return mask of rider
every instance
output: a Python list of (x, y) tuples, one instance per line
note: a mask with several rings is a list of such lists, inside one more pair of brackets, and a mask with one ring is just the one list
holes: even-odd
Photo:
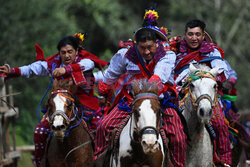
[[(113, 83), (123, 74), (127, 72), (130, 82), (134, 79), (149, 79), (150, 82), (156, 82), (161, 89), (162, 92), (166, 92), (166, 94), (175, 94), (173, 88), (174, 83), (173, 74), (173, 70), (176, 57), (174, 52), (169, 50), (165, 50), (160, 40), (166, 41), (167, 39), (157, 26), (155, 22), (159, 15), (153, 10), (148, 10), (145, 15), (144, 26), (135, 32), (135, 42), (131, 47), (120, 49), (113, 57), (109, 66), (104, 75), (104, 79), (99, 84), (99, 94), (105, 97), (111, 91)], [(186, 135), (183, 131), (183, 126), (180, 117), (174, 108), (169, 107), (164, 110), (167, 114), (162, 115), (163, 122), (163, 127), (167, 136), (170, 141), (169, 148), (174, 161), (175, 166), (185, 166)], [(94, 158), (95, 160), (101, 155), (103, 155), (105, 150), (108, 146), (110, 139), (110, 135), (112, 132), (124, 119), (129, 117), (129, 112), (118, 109), (119, 104), (113, 103), (114, 106), (108, 115), (101, 120), (97, 129), (95, 147), (95, 154)], [(115, 100), (115, 102), (124, 99), (129, 106), (131, 102), (131, 98), (123, 95), (132, 93), (126, 85), (118, 95)]]
[[(190, 63), (202, 63), (212, 68), (219, 67), (218, 73), (216, 77), (218, 84), (222, 84), (224, 82), (228, 79), (229, 73), (227, 66), (223, 58), (223, 51), (218, 47), (211, 43), (209, 43), (204, 40), (205, 36), (205, 23), (199, 20), (190, 20), (186, 25), (185, 29), (184, 38), (175, 46), (177, 51), (177, 57), (175, 69), (175, 79), (177, 86), (177, 90), (181, 87), (185, 81), (185, 79), (188, 75), (188, 68)], [(224, 120), (224, 115), (219, 104), (219, 111), (217, 111), (217, 107), (215, 107), (211, 121), (214, 129), (216, 133), (216, 141), (219, 154), (221, 158), (221, 161), (225, 166), (232, 163), (231, 156), (231, 151), (229, 139), (228, 128)]]
[[(92, 54), (82, 49), (82, 43), (84, 39), (84, 34), (78, 33), (73, 36), (68, 36), (61, 39), (58, 43), (57, 47), (58, 53), (53, 56), (49, 57), (45, 59), (43, 52), (40, 47), (36, 43), (36, 54), (37, 52), (36, 62), (26, 66), (10, 68), (8, 65), (0, 66), (0, 71), (6, 74), (8, 78), (21, 76), (29, 78), (35, 75), (38, 76), (52, 76), (56, 77), (65, 76), (72, 76), (76, 85), (80, 85), (77, 91), (77, 96), (79, 100), (84, 107), (85, 111), (96, 111), (98, 108), (98, 100), (93, 95), (93, 83), (94, 83), (92, 71), (95, 67), (99, 68), (104, 66), (108, 63), (101, 60)], [(47, 131), (43, 128), (49, 128), (48, 120), (46, 118), (41, 121), (42, 127), (40, 124), (36, 127), (34, 132), (35, 154), (35, 165), (39, 167), (40, 162), (45, 150), (46, 142), (48, 135)]]
[(227, 66), (229, 73), (228, 79), (226, 83), (224, 84), (223, 89), (223, 97), (221, 98), (231, 101), (233, 106), (230, 107), (233, 107), (234, 112), (238, 112), (238, 110), (234, 104), (234, 100), (235, 101), (237, 100), (236, 95), (237, 91), (235, 87), (235, 86), (237, 82), (237, 73), (232, 68), (229, 63), (225, 60), (224, 60)]

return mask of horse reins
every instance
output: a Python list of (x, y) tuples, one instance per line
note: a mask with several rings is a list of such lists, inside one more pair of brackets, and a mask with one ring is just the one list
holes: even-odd
[(65, 162), (66, 160), (71, 153), (76, 150), (79, 149), (79, 148), (84, 146), (92, 142), (93, 141), (89, 140), (85, 142), (76, 147), (75, 147), (68, 152), (64, 159)]
[[(152, 126), (145, 126), (145, 127), (141, 129), (139, 129), (136, 124), (136, 128), (135, 128), (137, 132), (138, 136), (139, 134), (140, 139), (142, 135), (147, 134), (153, 134), (157, 136), (157, 140), (159, 135), (159, 131), (157, 130), (158, 129)], [(153, 93), (141, 93), (137, 95), (136, 95), (134, 99), (131, 104), (134, 105), (138, 100), (145, 99), (154, 99), (158, 100), (158, 95), (157, 95)], [(130, 137), (132, 141), (131, 131), (131, 128), (130, 129)], [(132, 125), (132, 120), (131, 123)], [(131, 125), (129, 126), (131, 127)]]

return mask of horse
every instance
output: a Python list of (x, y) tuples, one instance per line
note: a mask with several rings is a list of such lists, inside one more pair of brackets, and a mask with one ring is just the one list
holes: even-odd
[(41, 166), (66, 167), (93, 167), (93, 144), (90, 136), (88, 132), (84, 126), (83, 113), (83, 109), (79, 110), (76, 106), (74, 95), (76, 92), (77, 88), (72, 79), (65, 79), (56, 79), (54, 80), (52, 90), (48, 101), (49, 105), (49, 108), (47, 112), (51, 129), (51, 137), (48, 141), (45, 154), (41, 163)]
[(134, 96), (133, 100), (131, 104), (131, 116), (125, 126), (121, 132), (117, 146), (112, 152), (107, 166), (118, 167), (129, 167), (127, 166), (135, 167), (144, 166), (157, 167), (161, 167), (167, 164), (167, 162), (164, 150), (163, 141), (160, 133), (161, 111), (160, 103), (158, 99), (158, 87), (153, 83), (149, 83), (145, 80), (134, 81), (133, 88)]
[(224, 100), (223, 101), (225, 116), (229, 124), (231, 134), (230, 141), (231, 139), (232, 157), (232, 167), (243, 166), (247, 166), (247, 151), (250, 147), (249, 143), (250, 139), (250, 135), (246, 130), (244, 126), (246, 126), (241, 122), (240, 118), (242, 117), (240, 113), (237, 113), (237, 109), (230, 101)]
[(184, 107), (183, 112), (183, 116), (185, 117), (189, 131), (189, 133), (191, 140), (191, 144), (190, 142), (191, 147), (187, 146), (186, 157), (186, 167), (201, 166), (205, 167), (213, 166), (213, 144), (209, 134), (205, 126), (205, 124), (209, 122), (212, 117), (214, 107), (217, 107), (218, 103), (217, 94), (217, 85), (215, 77), (218, 72), (218, 68), (211, 69), (204, 65), (200, 65), (196, 68), (193, 64), (190, 64), (189, 69), (189, 76), (184, 84), (182, 88), (186, 93), (184, 98), (180, 101), (180, 105), (182, 102)]

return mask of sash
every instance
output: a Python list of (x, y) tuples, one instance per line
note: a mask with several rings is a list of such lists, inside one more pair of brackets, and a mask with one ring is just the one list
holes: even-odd
[(200, 56), (200, 52), (198, 51), (194, 51), (196, 52), (193, 52), (184, 57), (178, 64), (175, 69), (175, 71), (177, 71), (186, 65), (197, 57)]
[[(222, 58), (218, 56), (210, 57), (205, 57), (199, 56), (203, 59), (197, 59), (196, 61), (200, 63), (210, 62), (215, 59), (221, 59), (222, 61)], [(175, 70), (175, 75), (178, 75), (179, 74), (186, 69), (189, 68), (189, 64), (184, 65), (183, 67), (179, 67), (181, 68), (177, 70), (176, 68)]]
[(139, 52), (137, 48), (137, 46), (135, 43), (135, 48), (137, 56), (139, 61), (138, 65), (141, 71), (147, 74), (147, 77), (145, 78), (150, 78), (151, 77), (151, 73), (150, 72), (146, 67), (145, 63), (142, 58), (142, 57)]

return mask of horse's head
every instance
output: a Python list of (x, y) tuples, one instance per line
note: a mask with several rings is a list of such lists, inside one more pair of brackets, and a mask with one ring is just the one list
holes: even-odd
[(51, 127), (53, 133), (56, 138), (63, 139), (66, 131), (71, 121), (72, 121), (76, 118), (74, 100), (73, 94), (76, 92), (76, 87), (72, 79), (66, 80), (59, 80), (55, 79), (53, 83), (53, 86), (52, 91), (50, 95), (49, 102), (49, 107), (48, 114)]
[(146, 154), (155, 152), (159, 149), (159, 145), (158, 141), (160, 124), (160, 103), (158, 99), (158, 88), (156, 84), (154, 83), (149, 83), (145, 80), (141, 80), (139, 81), (135, 81), (134, 85), (133, 86), (134, 95), (134, 99), (132, 103), (132, 111), (133, 113), (132, 118), (134, 121), (134, 127), (135, 129), (134, 134), (134, 138), (138, 140), (141, 144), (143, 150)]
[(209, 122), (212, 116), (213, 110), (218, 101), (217, 100), (217, 84), (215, 78), (215, 77), (218, 72), (218, 68), (211, 69), (208, 67), (204, 65), (200, 65), (199, 64), (197, 68), (192, 64), (189, 65), (190, 74), (186, 81), (187, 85), (188, 92), (193, 106), (193, 110), (197, 112), (198, 119), (202, 122)]

